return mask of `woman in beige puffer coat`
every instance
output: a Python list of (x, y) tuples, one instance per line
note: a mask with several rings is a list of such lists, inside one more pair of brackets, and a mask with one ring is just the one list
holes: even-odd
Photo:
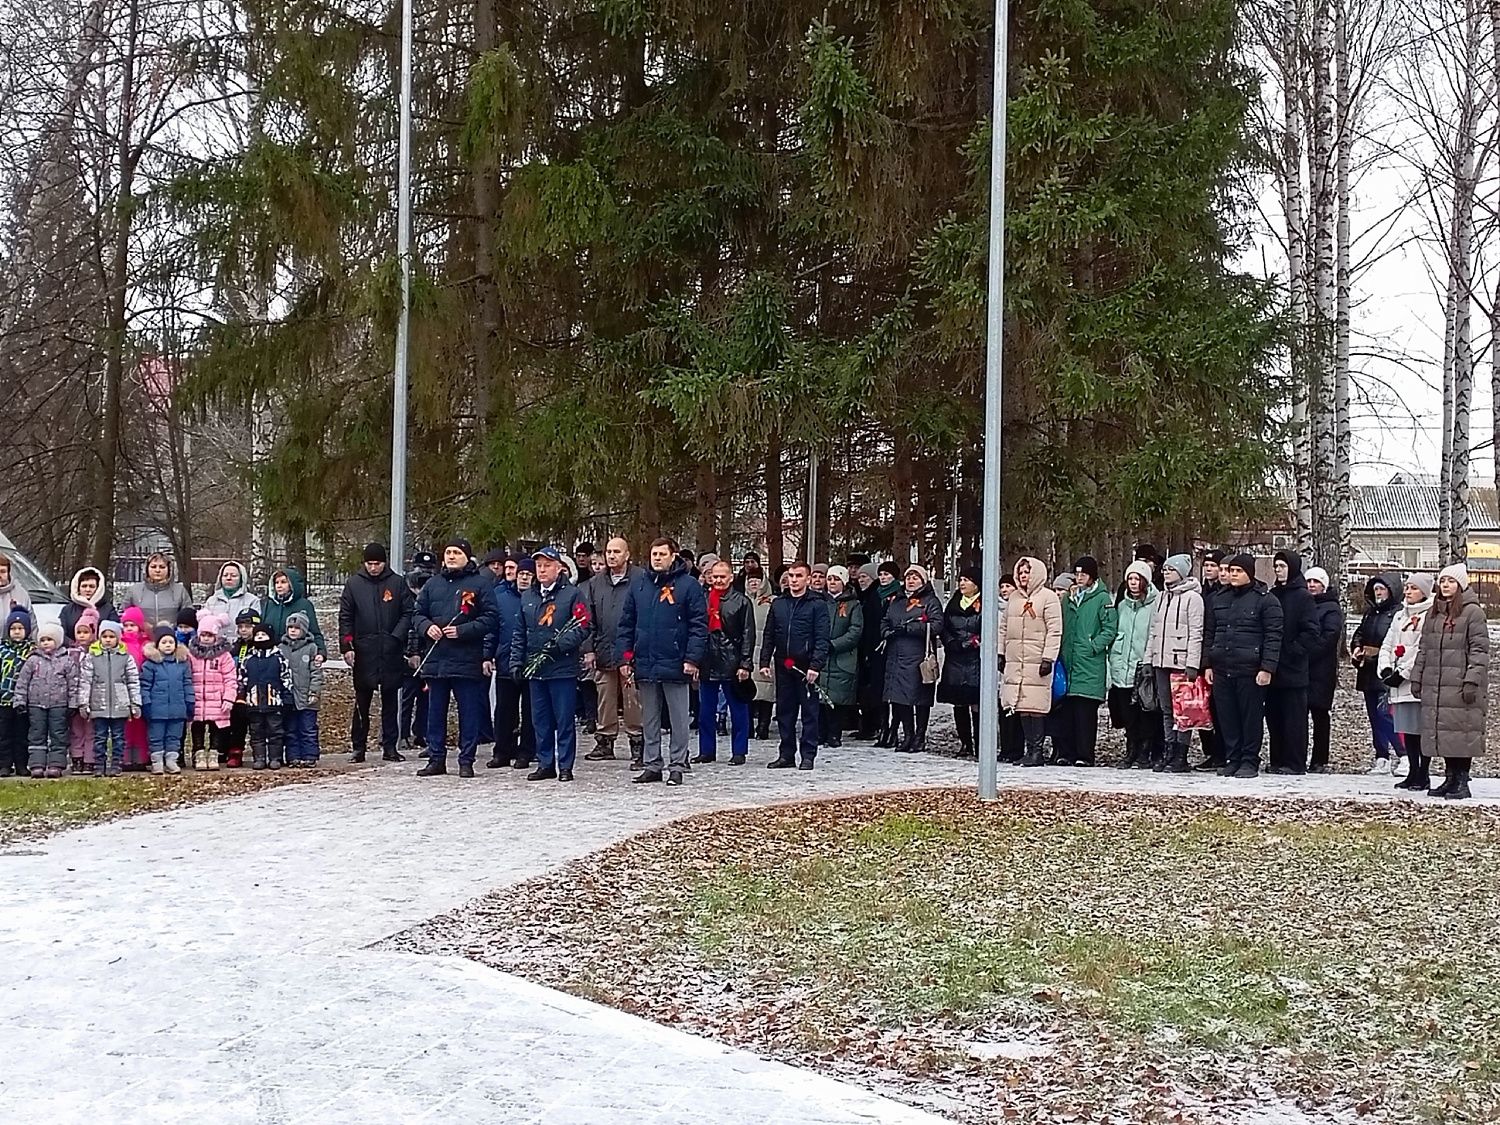
[(1446, 775), (1442, 785), (1428, 794), (1449, 799), (1470, 798), (1469, 781), (1472, 759), (1484, 755), (1489, 662), (1488, 624), (1464, 564), (1458, 563), (1441, 570), (1435, 601), (1424, 622), (1419, 651), (1410, 676), (1411, 692), (1421, 703), (1422, 754), (1445, 759)]
[(1026, 747), (1022, 766), (1041, 766), (1045, 760), (1045, 716), (1051, 711), (1054, 664), (1059, 654), (1062, 638), (1062, 609), (1057, 594), (1047, 586), (1048, 567), (1038, 558), (1027, 556), (1017, 561), (1014, 574), (1017, 588), (1005, 604), (1000, 620), (1000, 644), (1002, 667), (1001, 704), (1006, 711), (1020, 714)]

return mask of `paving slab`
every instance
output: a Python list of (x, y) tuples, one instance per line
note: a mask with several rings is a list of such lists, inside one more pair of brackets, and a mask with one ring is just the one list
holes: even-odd
[[(369, 945), (489, 891), (541, 873), (637, 832), (696, 812), (889, 790), (973, 783), (975, 763), (859, 747), (826, 752), (813, 772), (765, 771), (763, 744), (749, 766), (699, 765), (682, 788), (629, 785), (625, 762), (581, 763), (576, 784), (527, 783), (517, 770), (482, 771), (475, 780), (417, 778), (413, 762), (267, 791), (240, 799), (96, 825), (0, 850), (0, 1038), (10, 1046), (13, 1065), (0, 1069), (0, 1119), (41, 1123), (209, 1122), (213, 1125), (428, 1121), (610, 1125), (765, 1122), (787, 1125), (937, 1125), (942, 1119), (850, 1085), (694, 1037), (455, 958), (370, 950)], [(1402, 799), (1386, 778), (1334, 776), (1237, 781), (1208, 776), (1004, 767), (1003, 787), (1383, 801)], [(1475, 784), (1481, 803), (1500, 804), (1500, 782)]]

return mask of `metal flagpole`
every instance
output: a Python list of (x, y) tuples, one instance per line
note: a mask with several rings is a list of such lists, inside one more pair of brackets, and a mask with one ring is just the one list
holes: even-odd
[(808, 494), (805, 533), (805, 545), (803, 553), (805, 559), (810, 565), (814, 562), (817, 549), (817, 491), (819, 484), (819, 458), (815, 451), (809, 450), (809, 458), (807, 496)]
[(410, 246), (410, 164), (413, 36), (413, 0), (403, 0), (399, 141), (397, 247), (400, 275), (401, 301), (398, 319), (394, 368), (394, 394), (391, 487), (391, 523), (389, 557), (391, 568), (398, 573), (404, 572), (406, 513), (408, 372), (411, 261)]
[(998, 783), (999, 679), (998, 655), (1000, 556), (1001, 413), (1003, 331), (1006, 120), (1008, 73), (1008, 0), (996, 0), (993, 90), (984, 458), (983, 479), (980, 700), (978, 746), (979, 767), (978, 794), (983, 801), (996, 799)]

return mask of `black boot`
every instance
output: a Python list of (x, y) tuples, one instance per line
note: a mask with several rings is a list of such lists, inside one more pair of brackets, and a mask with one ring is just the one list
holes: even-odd
[(1445, 799), (1452, 800), (1471, 799), (1469, 784), (1470, 769), (1472, 760), (1466, 758), (1453, 760), (1456, 764), (1456, 779), (1451, 789), (1444, 795)]
[(1173, 743), (1168, 749), (1168, 758), (1167, 771), (1174, 773), (1188, 773), (1192, 771), (1188, 761), (1188, 745), (1181, 743)]
[(1126, 755), (1118, 768), (1127, 770), (1135, 767), (1142, 753), (1142, 748), (1139, 741), (1127, 735), (1126, 744)]
[(913, 753), (917, 751), (917, 738), (914, 726), (908, 726), (903, 723), (901, 739), (894, 748), (897, 753)]
[(421, 769), (417, 771), (417, 776), (425, 777), (430, 776), (445, 775), (447, 774), (445, 761), (430, 760)]
[(406, 760), (404, 756), (395, 748), (391, 748), (383, 751), (382, 760), (389, 762), (402, 762)]
[(1457, 781), (1457, 772), (1456, 759), (1445, 759), (1445, 774), (1443, 782), (1436, 788), (1428, 790), (1428, 795), (1434, 797), (1446, 797), (1453, 788)]
[(1028, 744), (1020, 764), (1024, 767), (1040, 767), (1045, 765), (1045, 753), (1043, 747), (1039, 744)]
[(925, 753), (927, 749), (927, 735), (930, 716), (930, 708), (920, 705), (916, 710), (915, 717), (916, 728), (915, 743), (915, 751)]
[(644, 742), (643, 737), (629, 737), (630, 759), (629, 769), (638, 771), (643, 769)]
[(350, 760), (353, 763), (362, 763), (366, 761), (366, 752), (363, 750), (356, 750), (352, 752)]

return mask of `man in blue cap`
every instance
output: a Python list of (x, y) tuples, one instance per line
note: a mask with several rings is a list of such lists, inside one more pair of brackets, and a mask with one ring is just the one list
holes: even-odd
[(528, 681), (538, 767), (526, 776), (531, 781), (551, 780), (572, 782), (576, 748), (575, 714), (580, 660), (579, 651), (589, 633), (589, 611), (580, 590), (570, 580), (559, 549), (548, 546), (533, 554), (537, 580), (521, 594), (521, 614), (512, 639), (511, 663), (520, 677)]

